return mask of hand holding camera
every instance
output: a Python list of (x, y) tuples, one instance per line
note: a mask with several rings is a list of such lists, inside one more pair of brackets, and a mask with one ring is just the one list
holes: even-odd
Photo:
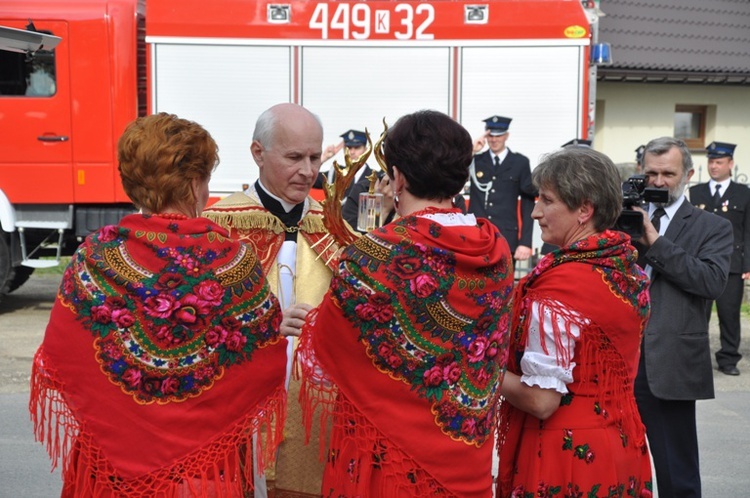
[(669, 200), (669, 189), (661, 188), (647, 187), (647, 181), (645, 175), (633, 175), (622, 184), (623, 202), (623, 210), (616, 222), (614, 229), (622, 231), (630, 235), (631, 239), (649, 245), (659, 236), (648, 218), (647, 213), (644, 209), (649, 203), (659, 203), (666, 204)]

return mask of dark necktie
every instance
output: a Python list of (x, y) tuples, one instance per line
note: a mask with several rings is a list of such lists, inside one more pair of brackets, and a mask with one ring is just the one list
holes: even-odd
[(494, 159), (494, 163), (495, 167), (499, 167), (500, 165), (500, 161), (498, 156), (495, 156)]
[(721, 196), (720, 191), (721, 185), (717, 184), (715, 187), (715, 192), (713, 196), (713, 204), (715, 208), (716, 208), (720, 207), (721, 201)]
[(666, 214), (664, 209), (662, 208), (657, 208), (654, 212), (651, 219), (651, 222), (657, 232), (659, 232), (660, 228), (660, 223), (661, 217), (665, 215)]

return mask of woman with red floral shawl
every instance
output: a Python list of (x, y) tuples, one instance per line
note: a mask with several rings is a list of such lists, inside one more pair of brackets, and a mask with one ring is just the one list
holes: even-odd
[(644, 429), (635, 403), (633, 383), (637, 370), (641, 337), (650, 310), (647, 278), (636, 264), (636, 254), (627, 234), (611, 230), (621, 210), (622, 196), (618, 171), (609, 158), (587, 147), (568, 147), (547, 157), (533, 172), (533, 181), (539, 189), (539, 200), (531, 216), (539, 222), (543, 241), (560, 247), (544, 257), (529, 275), (520, 281), (514, 293), (509, 366), (502, 387), (500, 466), (498, 497), (528, 497), (651, 496), (651, 469)]
[[(199, 216), (208, 199), (208, 182), (218, 160), (216, 143), (200, 125), (164, 113), (137, 119), (127, 127), (117, 146), (123, 188), (143, 214), (126, 215), (117, 226), (107, 226), (86, 238), (66, 269), (44, 338), (33, 364), (30, 408), (37, 439), (46, 442), (54, 466), (62, 459), (63, 497), (186, 497), (241, 496), (252, 487), (252, 459), (244, 457), (252, 448), (270, 459), (279, 441), (285, 410), (286, 341), (278, 336), (281, 314), (277, 300), (269, 291), (255, 253), (227, 237), (227, 231)], [(264, 433), (265, 444), (252, 445), (253, 433)]]
[[(492, 493), (491, 465), (500, 385), (505, 369), (509, 306), (513, 272), (508, 245), (492, 224), (452, 207), (451, 200), (466, 183), (472, 155), (472, 139), (466, 130), (448, 116), (434, 111), (422, 111), (402, 117), (386, 134), (384, 152), (399, 219), (360, 238), (343, 253), (337, 274), (322, 304), (308, 314), (297, 359), (303, 373), (303, 407), (308, 417), (321, 404), (325, 420), (330, 418), (334, 425), (329, 442), (321, 441), (327, 460), (322, 492), (325, 497), (424, 497), (428, 496), (489, 497)], [(302, 315), (289, 317), (286, 312), (281, 328), (301, 326)]]

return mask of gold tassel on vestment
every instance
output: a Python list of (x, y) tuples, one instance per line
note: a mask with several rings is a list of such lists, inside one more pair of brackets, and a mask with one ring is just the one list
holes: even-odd
[(260, 229), (271, 231), (276, 234), (281, 233), (285, 231), (285, 225), (277, 217), (266, 211), (257, 210), (252, 212), (223, 213), (214, 211), (204, 213), (203, 216), (224, 228), (228, 230), (235, 229), (241, 230)]

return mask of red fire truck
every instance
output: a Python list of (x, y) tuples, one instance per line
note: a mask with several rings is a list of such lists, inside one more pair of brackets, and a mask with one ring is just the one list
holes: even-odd
[(249, 149), (254, 121), (261, 111), (278, 102), (301, 103), (320, 116), (325, 128), (325, 145), (340, 142), (338, 135), (351, 128), (367, 128), (376, 139), (384, 119), (391, 123), (402, 114), (427, 107), (450, 114), (476, 136), (483, 132), (483, 119), (496, 113), (513, 118), (509, 148), (523, 152), (535, 165), (540, 155), (575, 137), (589, 137), (593, 124), (594, 91), (589, 52), (596, 21), (595, 9), (584, 8), (580, 0), (397, 1), (275, 0), (4, 0), (0, 5), (0, 26), (35, 30), (62, 38), (57, 48), (23, 53), (0, 51), (0, 294), (20, 286), (36, 267), (55, 264), (55, 258), (39, 260), (38, 255), (71, 253), (85, 234), (133, 210), (118, 181), (115, 144), (126, 123), (142, 114), (165, 111), (199, 122), (210, 131), (219, 144), (221, 163), (210, 183), (216, 197), (238, 190), (258, 177)]

